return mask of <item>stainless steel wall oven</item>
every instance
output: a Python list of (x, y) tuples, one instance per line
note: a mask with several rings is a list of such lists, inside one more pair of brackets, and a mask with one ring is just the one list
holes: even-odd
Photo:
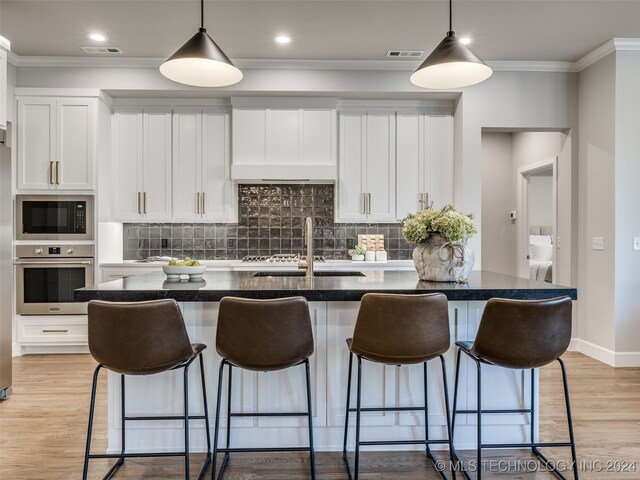
[(69, 314), (87, 314), (87, 303), (73, 301), (73, 293), (75, 289), (94, 284), (94, 245), (46, 245), (42, 246), (24, 245), (16, 245), (16, 309), (18, 314), (26, 315)]
[(16, 195), (16, 240), (62, 241), (69, 240), (94, 240), (93, 220), (94, 216), (94, 198), (90, 195)]

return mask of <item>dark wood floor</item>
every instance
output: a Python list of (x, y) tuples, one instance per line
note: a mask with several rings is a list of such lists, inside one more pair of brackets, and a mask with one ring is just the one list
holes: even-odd
[[(80, 478), (85, 439), (91, 377), (95, 364), (89, 355), (62, 355), (58, 356), (26, 356), (14, 359), (14, 397), (0, 404), (0, 479), (15, 480), (65, 479)], [(640, 479), (640, 369), (615, 369), (579, 354), (569, 353), (565, 357), (568, 367), (579, 459), (592, 467), (580, 472), (580, 479)], [(238, 454), (233, 456), (224, 479), (242, 480), (279, 479), (295, 480), (308, 478), (308, 460), (305, 454)], [(416, 479), (427, 480), (440, 478), (420, 452), (364, 453), (360, 479), (366, 480)], [(545, 367), (541, 373), (541, 437), (546, 440), (560, 440), (567, 434), (560, 378), (556, 367)], [(180, 479), (183, 471), (180, 460), (131, 459), (120, 469), (116, 478)], [(547, 472), (528, 472), (502, 471), (507, 464), (494, 462), (498, 460), (532, 459), (529, 454), (521, 452), (494, 451), (488, 453), (484, 479), (546, 479), (555, 477)], [(317, 457), (317, 479), (346, 479), (340, 453), (318, 452)], [(98, 398), (98, 412), (94, 444), (98, 450), (106, 445), (106, 399), (104, 381)], [(96, 461), (92, 466), (91, 478), (100, 478), (106, 470), (106, 462)], [(569, 460), (568, 453), (557, 451), (549, 453), (551, 458)], [(194, 479), (201, 456), (194, 455), (192, 470)], [(459, 452), (463, 458), (471, 458), (474, 452)], [(624, 466), (633, 471), (619, 472)]]

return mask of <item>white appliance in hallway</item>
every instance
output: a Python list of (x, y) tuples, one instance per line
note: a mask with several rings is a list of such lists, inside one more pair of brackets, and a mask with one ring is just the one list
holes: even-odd
[(13, 211), (11, 181), (11, 155), (10, 150), (3, 141), (7, 137), (6, 132), (0, 144), (0, 399), (6, 398), (11, 394), (12, 380), (12, 367), (11, 363), (12, 351), (12, 315), (13, 293), (12, 262), (12, 215)]

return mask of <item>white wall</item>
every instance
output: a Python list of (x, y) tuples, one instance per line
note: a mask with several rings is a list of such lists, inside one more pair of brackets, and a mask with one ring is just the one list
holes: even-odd
[[(579, 280), (578, 284), (579, 300), (578, 306), (580, 319), (578, 337), (603, 349), (615, 351), (615, 257), (614, 253), (615, 235), (614, 211), (615, 191), (614, 160), (615, 156), (615, 54), (611, 54), (579, 73), (579, 117), (580, 125), (579, 148), (579, 238)], [(593, 236), (603, 236), (605, 248), (602, 252), (590, 248)]]
[(640, 237), (640, 124), (638, 117), (640, 110), (640, 90), (637, 85), (640, 74), (640, 52), (625, 51), (616, 53), (615, 149), (615, 191), (614, 195), (615, 209), (615, 238), (611, 240), (615, 246), (615, 313), (616, 317), (615, 344), (616, 352), (640, 352), (640, 297), (637, 292), (640, 285), (640, 251), (633, 251), (633, 236)]
[(482, 230), (483, 234), (482, 249), (483, 270), (512, 275), (517, 275), (516, 255), (517, 245), (517, 224), (511, 221), (509, 214), (511, 210), (516, 210), (516, 186), (512, 148), (512, 133), (501, 133), (483, 132), (482, 137)]
[(529, 208), (528, 217), (530, 226), (553, 226), (553, 176), (531, 175), (529, 186), (529, 200), (528, 204)]

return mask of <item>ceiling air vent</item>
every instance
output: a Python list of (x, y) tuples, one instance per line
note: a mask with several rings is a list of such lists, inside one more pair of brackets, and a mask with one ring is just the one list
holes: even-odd
[(389, 50), (386, 55), (387, 57), (396, 58), (415, 58), (422, 57), (425, 51), (411, 50)]
[(85, 53), (96, 54), (121, 54), (122, 50), (118, 47), (96, 46), (91, 46), (87, 47), (81, 47)]

